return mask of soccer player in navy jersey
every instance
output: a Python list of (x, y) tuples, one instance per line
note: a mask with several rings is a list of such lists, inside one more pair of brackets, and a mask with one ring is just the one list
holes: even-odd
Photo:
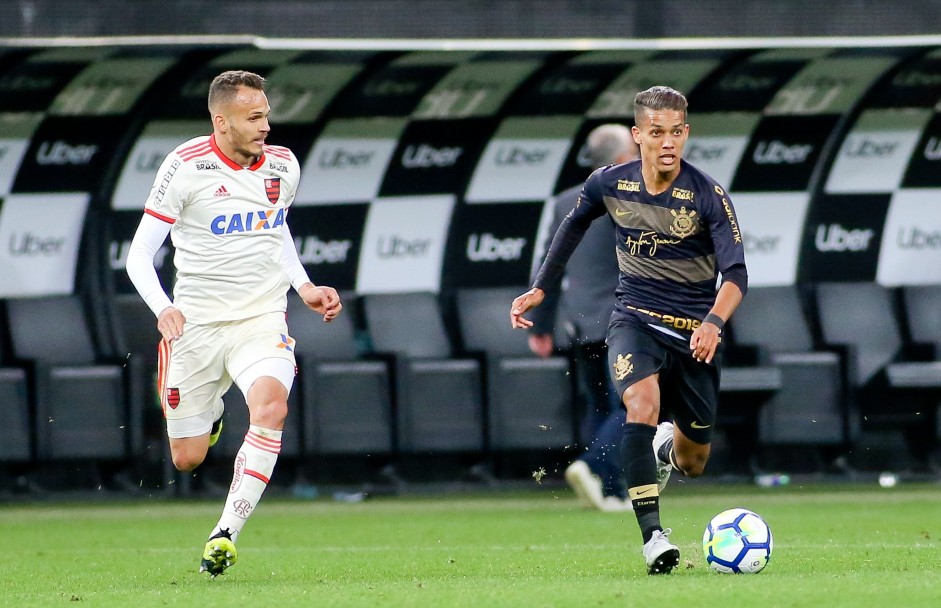
[[(622, 448), (625, 482), (644, 541), (643, 552), (649, 574), (668, 574), (679, 564), (679, 549), (671, 543), (660, 521), (659, 498), (673, 468), (692, 478), (701, 475), (708, 459), (719, 393), (721, 331), (747, 291), (747, 278), (742, 235), (732, 203), (723, 187), (680, 157), (689, 134), (686, 98), (670, 87), (656, 86), (635, 95), (633, 136), (641, 150), (641, 160), (601, 168), (588, 177), (576, 206), (560, 226), (531, 289), (513, 300), (509, 317), (514, 328), (529, 328), (533, 323), (521, 315), (542, 303), (545, 285), (555, 281), (592, 221), (608, 213), (615, 223), (616, 250), (620, 273), (616, 308), (610, 320), (607, 337), (610, 372), (627, 412)], [(661, 416), (661, 401), (668, 405), (663, 417), (673, 419), (658, 426)]]

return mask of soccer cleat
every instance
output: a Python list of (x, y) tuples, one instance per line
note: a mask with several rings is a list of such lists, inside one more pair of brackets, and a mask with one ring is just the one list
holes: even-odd
[(223, 426), (223, 420), (220, 416), (213, 424), (210, 432), (209, 439), (209, 446), (211, 447), (215, 445), (218, 441), (221, 435), (222, 430)]
[(668, 536), (671, 532), (671, 528), (662, 531), (656, 530), (651, 538), (643, 547), (643, 552), (648, 570), (648, 574), (652, 575), (665, 574), (670, 574), (674, 568), (678, 566), (680, 554), (678, 547), (669, 542)]
[(581, 460), (575, 460), (565, 469), (564, 476), (566, 481), (576, 494), (583, 504), (587, 507), (603, 510), (604, 499), (601, 480), (593, 474), (585, 461)]
[(234, 564), (237, 560), (237, 551), (228, 530), (222, 530), (208, 540), (205, 547), (200, 567), (199, 572), (208, 572), (212, 578), (222, 574), (226, 569)]
[(673, 468), (671, 462), (664, 462), (660, 459), (659, 454), (661, 446), (669, 440), (673, 438), (674, 432), (674, 425), (670, 422), (664, 422), (658, 425), (652, 444), (653, 451), (657, 465), (657, 472), (656, 476), (658, 488), (658, 492), (662, 493), (668, 482)]

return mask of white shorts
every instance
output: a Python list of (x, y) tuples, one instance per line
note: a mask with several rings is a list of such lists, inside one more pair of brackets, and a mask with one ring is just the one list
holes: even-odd
[(244, 320), (203, 325), (185, 324), (182, 336), (171, 343), (161, 342), (160, 350), (158, 383), (168, 434), (171, 438), (193, 437), (208, 433), (214, 420), (222, 414), (221, 399), (234, 381), (246, 397), (254, 381), (263, 376), (275, 376), (290, 392), (296, 370), (293, 340), (288, 333), (284, 313), (269, 313)]

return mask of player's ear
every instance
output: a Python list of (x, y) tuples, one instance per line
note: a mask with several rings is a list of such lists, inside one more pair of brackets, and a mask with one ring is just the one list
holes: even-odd
[(639, 146), (641, 144), (640, 133), (639, 129), (636, 125), (631, 127), (631, 131), (634, 142)]
[(227, 122), (225, 116), (221, 114), (213, 114), (213, 123), (216, 128), (221, 132), (225, 132), (227, 127)]

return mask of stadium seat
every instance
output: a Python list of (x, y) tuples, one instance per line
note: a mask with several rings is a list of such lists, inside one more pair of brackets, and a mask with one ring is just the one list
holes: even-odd
[(428, 292), (369, 294), (362, 296), (366, 321), (374, 352), (395, 355), (395, 389), (397, 446), (400, 453), (445, 452), (481, 452), (484, 448), (484, 405), (482, 391), (481, 367), (479, 361), (471, 358), (453, 358), (454, 350), (446, 330), (437, 294)]
[(389, 454), (393, 447), (393, 427), (389, 368), (387, 361), (366, 359), (360, 356), (355, 324), (356, 304), (353, 293), (340, 293), (345, 310), (330, 323), (324, 323), (320, 317), (308, 309), (296, 294), (289, 294), (288, 316), (291, 335), (295, 338), (299, 369), (298, 386), (302, 408), (304, 452), (318, 454)]
[(847, 441), (839, 355), (833, 352), (815, 350), (813, 334), (802, 304), (798, 286), (752, 287), (731, 320), (735, 345), (755, 348), (757, 362), (777, 370), (779, 385), (759, 412), (759, 437), (762, 444), (821, 445), (837, 445)]
[(73, 459), (123, 459), (127, 457), (130, 425), (123, 364), (99, 362), (81, 299), (77, 295), (29, 299), (12, 299), (7, 301), (7, 311), (14, 358), (32, 363), (35, 374), (34, 380), (36, 455), (40, 460)]
[(575, 443), (572, 375), (568, 358), (556, 356), (543, 359), (531, 354), (527, 342), (527, 332), (513, 329), (509, 321), (509, 307), (514, 298), (525, 291), (526, 287), (462, 289), (456, 295), (457, 313), (465, 350), (482, 352), (487, 364), (488, 437), (491, 450), (542, 449), (560, 449)]
[(874, 283), (822, 283), (817, 286), (817, 302), (822, 333), (826, 343), (844, 348), (846, 354), (848, 386), (852, 403), (858, 407), (863, 428), (878, 431), (903, 430), (913, 455), (922, 459), (936, 444), (936, 403), (928, 408), (925, 395), (937, 395), (941, 385), (941, 373), (938, 362), (906, 360), (901, 327), (898, 320), (892, 290)]
[(27, 373), (23, 367), (12, 365), (11, 356), (6, 352), (3, 333), (0, 331), (0, 404), (2, 408), (4, 423), (0, 429), (0, 462), (28, 462), (32, 455), (32, 448), (30, 422), (30, 406), (28, 398)]

